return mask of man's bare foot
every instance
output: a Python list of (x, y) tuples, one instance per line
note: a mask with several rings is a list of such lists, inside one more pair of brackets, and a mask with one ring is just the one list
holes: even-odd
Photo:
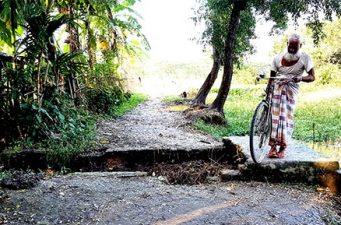
[(277, 154), (278, 158), (284, 158), (285, 156), (285, 152), (286, 148), (284, 147), (280, 147), (280, 148)]
[(271, 147), (271, 148), (268, 154), (268, 158), (278, 158), (276, 147)]

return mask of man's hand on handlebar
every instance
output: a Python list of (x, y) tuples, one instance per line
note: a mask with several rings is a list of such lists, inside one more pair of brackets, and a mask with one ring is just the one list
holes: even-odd
[(302, 76), (296, 76), (291, 79), (296, 83), (303, 81), (302, 80)]
[(290, 79), (280, 79), (282, 80), (278, 80), (277, 83), (279, 85), (287, 85), (288, 83), (294, 81)]

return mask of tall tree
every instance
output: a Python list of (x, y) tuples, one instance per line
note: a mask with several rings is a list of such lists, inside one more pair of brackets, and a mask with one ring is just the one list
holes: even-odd
[[(213, 62), (211, 70), (193, 101), (193, 106), (205, 106), (206, 98), (216, 79), (221, 66), (224, 65), (224, 43), (226, 38), (227, 32), (226, 26), (232, 10), (231, 6), (227, 1), (217, 0), (198, 0), (198, 6), (193, 19), (195, 23), (206, 23), (206, 28), (198, 42), (203, 45), (204, 49), (208, 46), (212, 46), (213, 50), (212, 58)], [(242, 23), (240, 29), (237, 30), (237, 40), (234, 57), (235, 63), (240, 64), (244, 55), (253, 53), (253, 47), (250, 42), (250, 38), (254, 37), (255, 20), (250, 10), (245, 10), (241, 16)]]
[(229, 20), (228, 27), (228, 31), (226, 37), (224, 41), (225, 45), (224, 52), (224, 68), (222, 81), (216, 98), (211, 105), (210, 109), (215, 110), (224, 115), (223, 108), (228, 94), (230, 89), (233, 71), (233, 58), (236, 36), (236, 34), (240, 20), (240, 12), (246, 8), (246, 0), (235, 0), (232, 5), (232, 11)]

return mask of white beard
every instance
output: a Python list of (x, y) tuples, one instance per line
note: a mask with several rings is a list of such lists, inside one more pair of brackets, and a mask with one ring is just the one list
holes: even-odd
[(300, 58), (301, 55), (300, 52), (295, 53), (297, 54), (292, 54), (288, 52), (286, 52), (283, 57), (285, 60), (289, 62), (296, 61)]

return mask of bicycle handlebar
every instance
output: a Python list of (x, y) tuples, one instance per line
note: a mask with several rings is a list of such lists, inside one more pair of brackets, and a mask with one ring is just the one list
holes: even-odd
[(266, 77), (259, 75), (256, 77), (256, 80), (257, 82), (262, 79), (265, 80), (284, 80), (293, 81), (293, 79), (291, 78), (275, 77)]

